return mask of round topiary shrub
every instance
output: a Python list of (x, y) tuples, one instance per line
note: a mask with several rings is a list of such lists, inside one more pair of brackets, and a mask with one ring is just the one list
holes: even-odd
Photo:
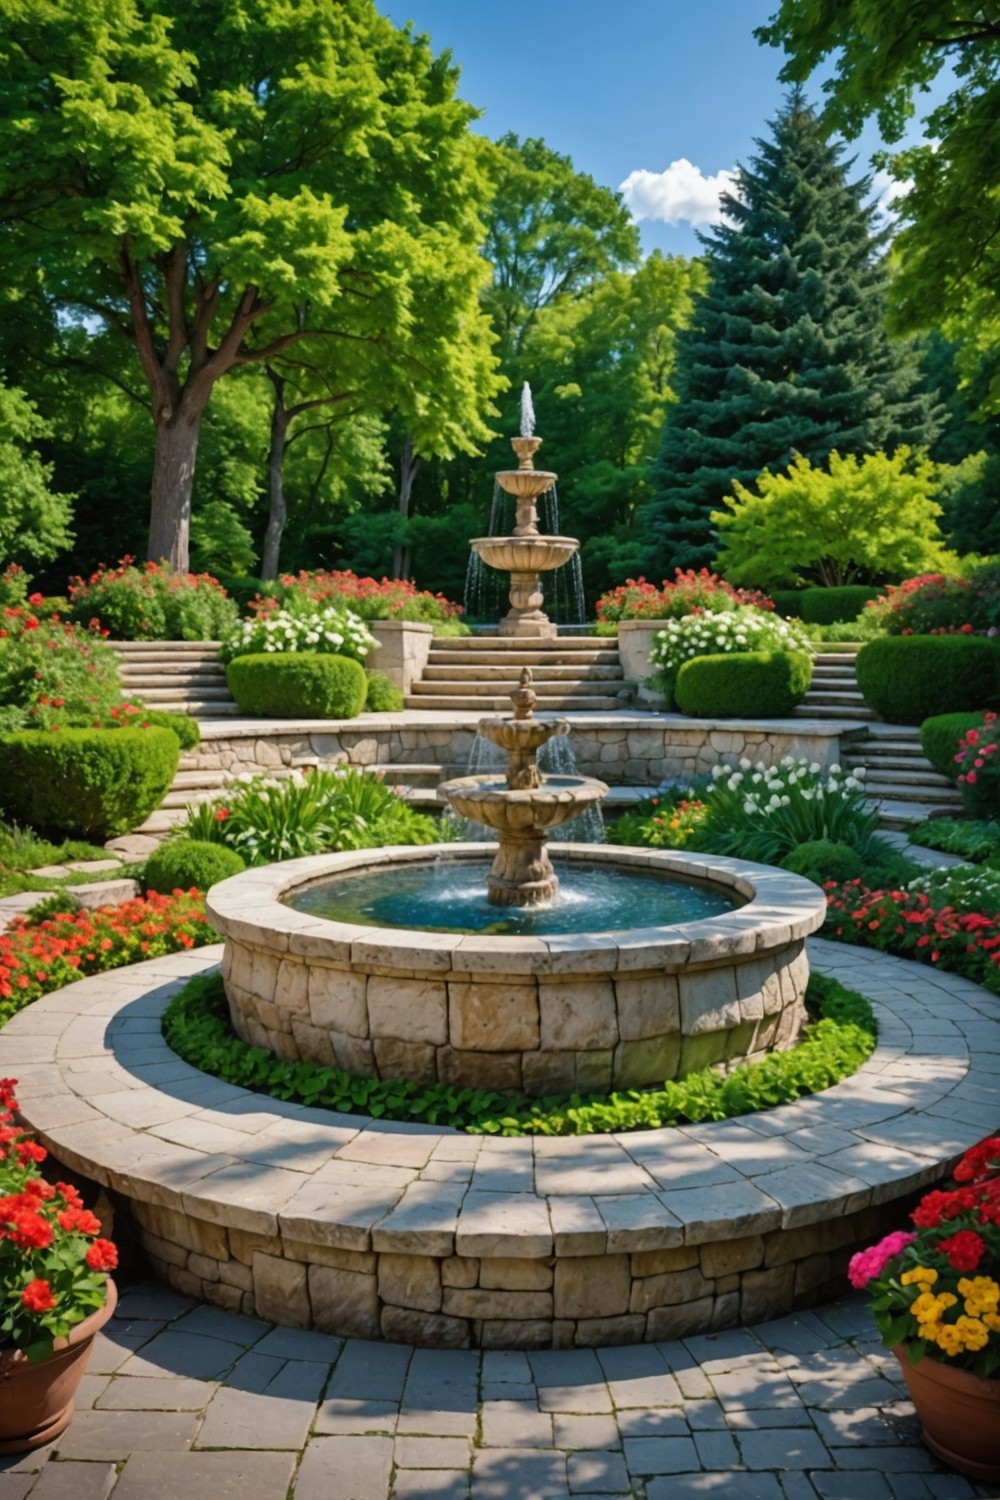
[(226, 668), (229, 689), (245, 714), (279, 718), (353, 718), (362, 710), (367, 692), (366, 673), (358, 661), (339, 655), (297, 651), (286, 653), (259, 653), (235, 657)]
[(147, 889), (163, 894), (169, 894), (176, 889), (187, 890), (194, 887), (203, 892), (207, 891), (212, 885), (245, 869), (245, 862), (236, 851), (222, 844), (182, 837), (164, 841), (147, 862), (144, 874)]
[(812, 880), (819, 886), (831, 881), (841, 884), (861, 877), (864, 872), (864, 863), (860, 855), (848, 845), (825, 839), (819, 839), (800, 844), (789, 853), (782, 862), (782, 867), (791, 872)]
[(800, 617), (806, 624), (825, 624), (854, 621), (870, 601), (881, 596), (884, 591), (878, 587), (863, 585), (846, 585), (826, 588), (816, 587), (804, 589), (799, 596)]
[(56, 731), (21, 731), (0, 737), (0, 803), (8, 817), (41, 831), (88, 838), (106, 838), (134, 830), (159, 806), (176, 773), (180, 750), (177, 736), (169, 729), (154, 727), (143, 729), (68, 729)]
[(857, 680), (866, 703), (880, 718), (891, 723), (919, 725), (929, 717), (990, 707), (998, 696), (1000, 655), (994, 642), (981, 637), (949, 635), (885, 637), (866, 643), (857, 654), (856, 665)]
[(678, 708), (686, 716), (707, 718), (736, 717), (786, 717), (803, 698), (811, 682), (812, 666), (809, 656), (799, 652), (749, 652), (695, 657), (681, 665), (673, 690)]
[(960, 741), (968, 729), (978, 727), (982, 724), (984, 715), (981, 711), (937, 715), (925, 720), (920, 727), (920, 742), (924, 753), (935, 769), (956, 783), (959, 769), (955, 759)]
[(372, 670), (367, 672), (367, 696), (364, 709), (370, 712), (394, 712), (404, 709), (404, 695), (401, 689), (390, 681), (383, 672)]

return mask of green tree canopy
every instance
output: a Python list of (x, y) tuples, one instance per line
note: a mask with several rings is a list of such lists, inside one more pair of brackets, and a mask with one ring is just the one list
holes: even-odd
[(644, 565), (649, 575), (668, 576), (675, 567), (709, 563), (717, 547), (710, 514), (727, 496), (734, 479), (749, 485), (763, 469), (781, 470), (797, 452), (818, 465), (832, 449), (858, 454), (909, 442), (922, 447), (936, 435), (929, 397), (918, 389), (919, 373), (913, 349), (891, 342), (885, 326), (886, 273), (872, 222), (868, 179), (848, 182), (848, 167), (801, 95), (794, 92), (748, 167), (739, 168), (735, 194), (723, 197), (728, 219), (704, 237), (709, 284), (677, 342), (677, 402), (669, 411), (651, 481), (653, 494), (644, 514)]
[(373, 412), (399, 411), (420, 443), (442, 452), (468, 447), (486, 436), (483, 418), (496, 383), (489, 331), (477, 300), (485, 277), (479, 212), (488, 192), (483, 145), (467, 128), (474, 112), (455, 96), (456, 74), (447, 56), (434, 58), (427, 39), (393, 27), (368, 0), (212, 0), (207, 6), (194, 0), (54, 0), (43, 6), (0, 0), (0, 219), (9, 267), (63, 312), (129, 340), (149, 393), (155, 439), (149, 553), (186, 567), (191, 492), (202, 416), (218, 380), (298, 344)]
[[(892, 163), (895, 178), (913, 184), (899, 206), (904, 226), (896, 241), (897, 272), (890, 295), (899, 327), (908, 331), (940, 325), (952, 336), (963, 336), (970, 360), (997, 343), (1000, 324), (1000, 13), (994, 0), (962, 7), (944, 0), (783, 0), (758, 37), (790, 54), (780, 76), (791, 82), (804, 82), (816, 68), (833, 63), (833, 73), (825, 83), (827, 123), (850, 137), (857, 136), (867, 119), (876, 116), (885, 140), (898, 143), (916, 108), (914, 100), (948, 68), (954, 75), (954, 89), (924, 120), (925, 141), (898, 153)], [(1000, 406), (1000, 377), (992, 383), (991, 400)]]
[(34, 564), (53, 558), (71, 543), (72, 496), (55, 492), (51, 489), (52, 465), (44, 463), (35, 445), (48, 435), (49, 428), (22, 391), (0, 383), (0, 563)]
[(902, 446), (889, 458), (883, 451), (860, 458), (832, 452), (825, 470), (797, 454), (786, 473), (762, 472), (753, 491), (737, 481), (727, 510), (713, 513), (724, 543), (715, 563), (731, 582), (765, 588), (808, 581), (826, 586), (894, 580), (942, 566), (945, 561), (944, 543), (936, 521), (942, 510), (933, 497), (938, 477), (934, 463)]

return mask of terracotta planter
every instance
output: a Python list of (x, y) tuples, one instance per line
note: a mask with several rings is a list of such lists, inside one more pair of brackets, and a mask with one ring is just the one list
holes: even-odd
[(914, 1365), (908, 1361), (904, 1346), (893, 1350), (898, 1358), (921, 1425), (923, 1438), (928, 1448), (950, 1466), (964, 1474), (981, 1481), (1000, 1481), (1000, 1379), (981, 1379), (965, 1371), (926, 1357)]
[(74, 1414), (74, 1397), (87, 1363), (95, 1336), (111, 1318), (117, 1303), (117, 1289), (109, 1278), (105, 1305), (75, 1326), (65, 1338), (57, 1340), (52, 1356), (34, 1364), (17, 1351), (0, 1349), (0, 1455), (31, 1450), (49, 1443), (67, 1428)]

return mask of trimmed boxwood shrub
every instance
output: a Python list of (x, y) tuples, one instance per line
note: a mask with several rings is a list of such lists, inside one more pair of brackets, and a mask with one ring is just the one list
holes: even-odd
[(869, 601), (882, 595), (884, 590), (875, 586), (859, 585), (844, 585), (846, 586), (824, 588), (816, 587), (804, 589), (799, 596), (800, 616), (805, 623), (816, 624), (826, 624), (854, 621)]
[(367, 692), (367, 681), (364, 669), (358, 662), (340, 655), (309, 652), (256, 653), (234, 658), (226, 669), (229, 688), (242, 711), (247, 714), (279, 718), (315, 717), (322, 718), (353, 718), (362, 710)]
[(152, 727), (145, 729), (68, 729), (57, 731), (22, 731), (0, 737), (0, 801), (7, 816), (41, 831), (102, 839), (127, 832), (139, 826), (162, 800), (176, 772), (180, 749), (176, 734), (166, 728)]
[(858, 852), (849, 845), (825, 839), (811, 840), (799, 845), (788, 854), (782, 862), (782, 867), (791, 872), (812, 880), (819, 885), (832, 881), (841, 884), (861, 877), (864, 872), (864, 864)]
[(150, 857), (146, 864), (144, 878), (148, 889), (163, 894), (171, 894), (175, 889), (188, 890), (193, 887), (203, 892), (219, 881), (239, 873), (246, 868), (244, 861), (236, 851), (221, 844), (183, 837), (165, 841)]
[(992, 705), (998, 694), (1000, 655), (993, 641), (969, 635), (884, 637), (864, 644), (856, 656), (857, 680), (866, 703), (886, 722), (916, 725), (933, 716), (970, 711)]
[(811, 680), (812, 666), (809, 656), (799, 652), (748, 652), (695, 657), (683, 664), (676, 677), (674, 692), (679, 711), (691, 717), (784, 717), (804, 698)]
[(383, 672), (372, 670), (367, 672), (367, 695), (365, 705), (366, 712), (396, 712), (404, 708), (404, 695), (401, 689), (390, 681)]
[(802, 610), (801, 603), (804, 591), (800, 589), (770, 589), (769, 593), (777, 613), (786, 618), (801, 618)]
[(920, 727), (920, 742), (924, 753), (938, 771), (957, 783), (958, 769), (955, 759), (959, 741), (968, 729), (982, 725), (984, 715), (980, 712), (965, 712), (937, 715), (924, 720)]

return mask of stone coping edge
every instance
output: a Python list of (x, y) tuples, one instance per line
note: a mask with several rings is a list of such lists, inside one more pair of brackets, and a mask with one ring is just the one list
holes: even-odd
[(552, 842), (550, 846), (557, 863), (610, 865), (636, 871), (678, 876), (697, 883), (719, 886), (744, 898), (744, 904), (717, 916), (683, 923), (605, 933), (540, 936), (487, 936), (351, 925), (300, 912), (282, 902), (291, 893), (347, 871), (417, 863), (482, 860), (495, 846), (481, 843), (403, 846), (312, 856), (244, 871), (215, 885), (207, 895), (207, 910), (218, 932), (241, 943), (342, 965), (354, 962), (407, 972), (490, 972), (500, 962), (536, 973), (592, 973), (652, 970), (668, 964), (694, 968), (784, 948), (818, 930), (826, 915), (826, 899), (815, 883), (771, 866), (680, 851)]
[[(449, 728), (477, 731), (479, 720), (491, 712), (483, 708), (465, 710), (408, 710), (380, 713), (363, 713), (352, 719), (200, 718), (201, 742), (306, 734), (366, 734)], [(561, 718), (580, 730), (621, 729), (652, 729), (667, 732), (747, 732), (760, 731), (796, 738), (837, 739), (846, 732), (866, 729), (865, 721), (797, 717), (786, 719), (733, 719), (709, 720), (628, 708), (624, 710), (536, 712), (537, 719)]]
[(59, 1161), (138, 1202), (180, 1211), (200, 1221), (332, 1248), (432, 1255), (579, 1256), (666, 1249), (820, 1223), (901, 1198), (940, 1179), (961, 1153), (996, 1127), (1000, 1032), (995, 998), (972, 983), (883, 955), (815, 940), (809, 945), (815, 967), (872, 995), (880, 1030), (879, 1046), (860, 1071), (827, 1091), (763, 1113), (717, 1122), (599, 1137), (505, 1139), (310, 1110), (230, 1086), (185, 1064), (168, 1048), (159, 1030), (163, 1007), (191, 976), (216, 968), (219, 945), (76, 982), (18, 1013), (0, 1033), (0, 1075), (17, 1077), (21, 1115)]

